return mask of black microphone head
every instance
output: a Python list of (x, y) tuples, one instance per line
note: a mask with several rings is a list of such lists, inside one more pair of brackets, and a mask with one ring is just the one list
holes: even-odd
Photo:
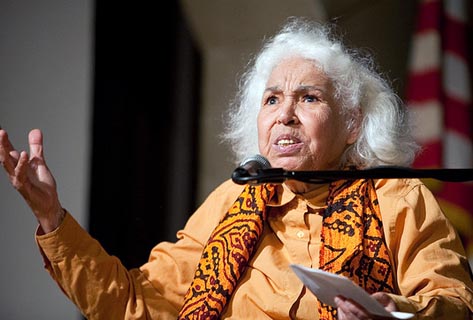
[(271, 168), (271, 164), (270, 163), (266, 158), (259, 154), (258, 154), (251, 156), (244, 159), (239, 165), (239, 167), (245, 168), (249, 168), (250, 167), (254, 169), (267, 169)]
[(244, 159), (234, 171), (232, 174), (232, 180), (239, 184), (245, 184), (247, 183), (254, 184), (258, 182), (251, 177), (257, 176), (260, 170), (267, 169), (271, 168), (270, 162), (264, 157), (258, 154), (257, 154)]

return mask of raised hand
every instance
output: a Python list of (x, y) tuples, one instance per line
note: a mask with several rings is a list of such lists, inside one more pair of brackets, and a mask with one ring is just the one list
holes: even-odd
[(46, 164), (43, 153), (43, 141), (42, 132), (38, 129), (31, 130), (29, 134), (29, 142), (30, 154), (24, 151), (20, 152), (14, 149), (5, 130), (0, 129), (0, 161), (6, 172), (13, 187), (19, 191), (33, 212), (45, 233), (52, 231), (58, 227), (62, 220), (64, 215), (64, 211), (58, 198), (55, 179)]

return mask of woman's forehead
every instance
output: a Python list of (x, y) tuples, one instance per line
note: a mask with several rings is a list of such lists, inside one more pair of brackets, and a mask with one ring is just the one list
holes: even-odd
[(299, 57), (292, 57), (280, 61), (273, 69), (269, 76), (266, 84), (266, 88), (281, 89), (289, 85), (292, 87), (324, 87), (330, 84), (329, 78), (327, 76), (316, 64), (313, 60)]

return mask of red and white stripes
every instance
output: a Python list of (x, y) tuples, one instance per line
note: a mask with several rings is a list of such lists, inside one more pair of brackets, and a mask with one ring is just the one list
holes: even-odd
[(443, 82), (445, 117), (444, 156), (444, 167), (461, 167), (465, 168), (473, 166), (472, 133), (472, 111), (471, 86), (468, 62), (467, 47), (467, 31), (466, 0), (449, 0), (445, 2), (445, 22), (443, 38), (444, 45), (443, 74)]
[[(416, 29), (412, 39), (406, 102), (413, 115), (413, 120), (416, 126), (414, 133), (415, 137), (422, 145), (424, 149), (414, 163), (414, 167), (473, 168), (473, 150), (472, 135), (473, 119), (471, 88), (471, 80), (469, 71), (467, 45), (467, 15), (466, 0), (420, 0), (417, 14)], [(443, 208), (462, 236), (470, 254), (473, 259), (473, 185), (469, 183), (440, 183), (431, 187), (437, 196)]]
[(421, 143), (424, 149), (423, 153), (416, 159), (415, 166), (422, 167), (437, 167), (442, 161), (442, 153), (443, 115), (441, 80), (442, 51), (441, 50), (442, 42), (440, 30), (442, 9), (440, 0), (423, 0), (419, 5), (416, 29), (412, 39), (409, 66), (409, 78), (406, 97), (408, 105), (411, 109), (415, 126), (414, 136)]

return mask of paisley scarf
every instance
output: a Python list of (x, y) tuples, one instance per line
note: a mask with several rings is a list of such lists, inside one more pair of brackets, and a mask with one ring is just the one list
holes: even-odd
[(267, 184), (265, 185), (247, 185), (240, 195), (211, 235), (204, 249), (192, 283), (185, 297), (185, 303), (179, 314), (179, 319), (218, 319), (221, 313), (237, 285), (238, 280), (245, 270), (257, 246), (259, 238), (263, 231), (263, 227), (266, 216), (266, 205), (275, 193), (276, 186)]
[[(322, 234), (322, 243), (320, 251), (320, 269), (347, 276), (370, 293), (380, 291), (393, 292), (393, 272), (385, 241), (375, 188), (372, 180), (334, 181), (329, 188), (329, 195), (323, 219)], [(219, 319), (220, 315), (238, 283), (238, 279), (244, 272), (257, 246), (259, 238), (262, 233), (267, 210), (266, 205), (274, 195), (276, 187), (270, 184), (253, 186), (248, 184), (212, 233), (204, 249), (192, 283), (185, 297), (185, 302), (177, 319)], [(320, 320), (337, 319), (336, 309), (319, 302), (318, 309)]]
[[(347, 277), (370, 293), (382, 291), (394, 293), (394, 277), (393, 270), (385, 241), (378, 201), (373, 180), (364, 180), (338, 181), (331, 184), (327, 201), (327, 208), (324, 213), (322, 229), (320, 255), (320, 269)], [(321, 320), (337, 319), (337, 309), (319, 302), (319, 316)]]

